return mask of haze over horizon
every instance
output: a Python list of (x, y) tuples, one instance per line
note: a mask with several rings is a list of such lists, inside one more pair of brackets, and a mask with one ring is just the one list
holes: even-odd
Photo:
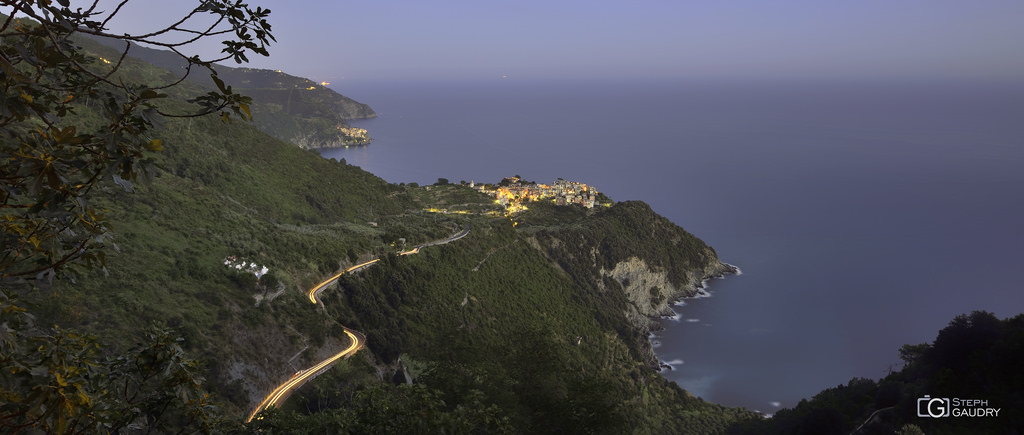
[[(956, 79), (963, 78), (1004, 81), (1024, 79), (1024, 2), (1004, 0), (938, 0), (818, 2), (808, 0), (708, 2), (627, 1), (565, 1), (554, 3), (531, 0), (509, 3), (456, 1), (320, 2), (309, 0), (250, 0), (250, 5), (272, 9), (270, 20), (277, 42), (270, 47), (271, 57), (250, 56), (250, 67), (284, 70), (292, 74), (334, 83), (387, 80), (590, 79), (772, 78)], [(153, 17), (179, 17), (193, 2), (162, 2), (144, 6), (132, 4), (111, 27), (116, 32), (140, 33), (155, 26)]]

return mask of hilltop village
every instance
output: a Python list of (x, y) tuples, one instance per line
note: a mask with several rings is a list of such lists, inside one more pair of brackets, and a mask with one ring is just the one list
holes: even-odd
[(354, 127), (344, 127), (338, 126), (337, 129), (343, 136), (343, 143), (345, 146), (352, 145), (366, 145), (373, 142), (373, 140), (369, 135), (366, 129)]
[(566, 205), (577, 204), (587, 208), (592, 208), (598, 204), (611, 202), (592, 186), (582, 183), (560, 179), (551, 184), (541, 184), (521, 180), (518, 176), (504, 178), (498, 185), (470, 183), (470, 187), (474, 188), (481, 192), (495, 197), (497, 202), (505, 207), (510, 214), (526, 210), (524, 203), (536, 201), (551, 201), (558, 205)]

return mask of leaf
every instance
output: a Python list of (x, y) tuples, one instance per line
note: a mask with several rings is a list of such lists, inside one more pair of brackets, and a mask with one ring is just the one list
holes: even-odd
[(223, 93), (228, 93), (228, 91), (225, 86), (224, 82), (214, 73), (215, 74), (211, 74), (211, 78), (215, 83), (219, 90)]
[(53, 166), (48, 164), (45, 169), (44, 173), (47, 179), (47, 183), (50, 188), (54, 190), (59, 190), (62, 184), (61, 179)]
[(160, 139), (153, 139), (146, 146), (148, 150), (156, 152), (162, 151), (162, 140)]
[(140, 98), (145, 99), (165, 98), (168, 95), (159, 93), (154, 90), (150, 89), (144, 89), (140, 95)]

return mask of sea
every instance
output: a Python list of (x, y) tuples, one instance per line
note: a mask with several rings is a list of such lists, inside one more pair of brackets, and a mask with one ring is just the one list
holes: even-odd
[(770, 413), (858, 377), (878, 379), (901, 367), (898, 351), (903, 344), (929, 343), (955, 316), (985, 309), (1003, 319), (1024, 312), (1024, 99), (1024, 83), (965, 80), (659, 80), (495, 81), (355, 82), (334, 85), (339, 92), (370, 105), (380, 116), (351, 124), (368, 129), (375, 142), (368, 146), (320, 151), (324, 157), (346, 160), (393, 183), (494, 182), (513, 175), (541, 183), (561, 178), (588, 183), (615, 200), (639, 200), (713, 246), (723, 261), (738, 266), (743, 273), (708, 282), (709, 297), (682, 300), (652, 339), (659, 358), (672, 367), (661, 374), (704, 400)]

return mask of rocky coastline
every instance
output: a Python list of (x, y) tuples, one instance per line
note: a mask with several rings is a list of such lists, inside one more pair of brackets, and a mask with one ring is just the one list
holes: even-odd
[(305, 149), (319, 150), (324, 149), (333, 149), (353, 147), (361, 147), (368, 146), (375, 141), (371, 138), (367, 138), (369, 139), (354, 141), (342, 141), (338, 142), (322, 143), (316, 146), (312, 147), (302, 147)]
[(656, 213), (645, 202), (627, 201), (587, 213), (576, 225), (552, 227), (536, 231), (530, 244), (543, 253), (558, 267), (581, 283), (588, 283), (597, 293), (612, 292), (619, 293), (617, 300), (624, 320), (634, 332), (635, 344), (649, 366), (657, 370), (660, 365), (649, 339), (651, 332), (662, 329), (659, 319), (676, 315), (671, 306), (680, 300), (702, 295), (705, 281), (736, 273), (738, 269), (721, 261), (714, 249), (682, 228)]
[(374, 141), (366, 129), (356, 127), (344, 126), (337, 126), (327, 138), (322, 135), (302, 134), (292, 139), (291, 142), (303, 149), (316, 150), (366, 146)]
[(640, 344), (645, 361), (652, 367), (659, 370), (668, 366), (659, 360), (649, 339), (653, 332), (664, 329), (657, 320), (676, 316), (672, 306), (684, 299), (707, 295), (707, 281), (714, 279), (736, 274), (739, 269), (715, 258), (702, 267), (687, 271), (687, 281), (679, 285), (673, 285), (668, 279), (668, 272), (658, 267), (649, 267), (643, 259), (632, 257), (619, 263), (610, 271), (601, 270), (602, 274), (618, 281), (630, 303), (627, 308), (626, 317), (634, 327), (638, 329), (645, 338)]

